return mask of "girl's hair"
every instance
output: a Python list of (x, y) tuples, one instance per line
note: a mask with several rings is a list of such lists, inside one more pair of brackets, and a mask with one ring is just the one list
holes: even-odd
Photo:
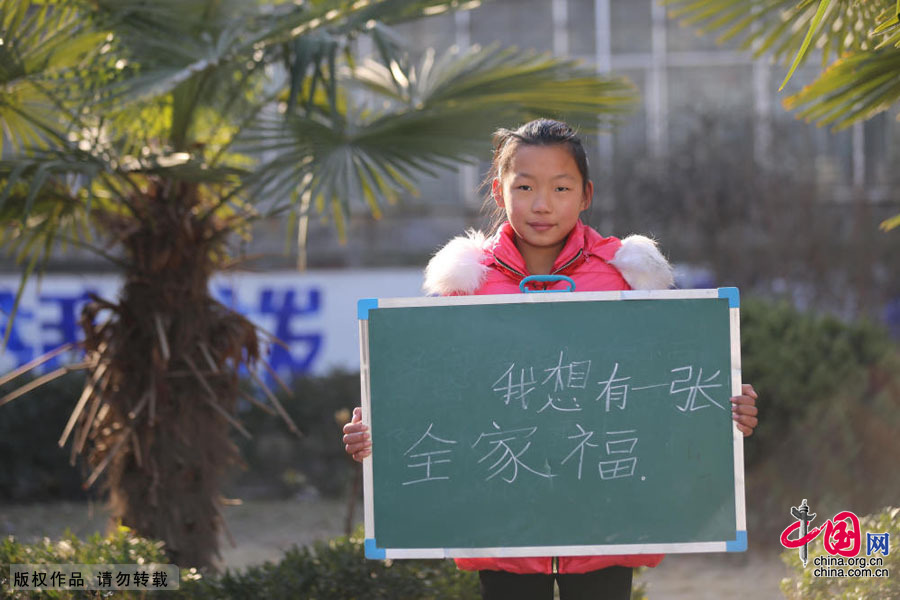
[(505, 210), (494, 202), (492, 194), (492, 183), (495, 178), (500, 179), (508, 169), (517, 148), (521, 145), (543, 146), (562, 145), (569, 150), (582, 177), (583, 190), (589, 180), (589, 174), (587, 156), (581, 140), (574, 129), (564, 122), (548, 119), (537, 119), (524, 124), (515, 130), (501, 128), (496, 131), (493, 138), (493, 155), (491, 167), (482, 184), (482, 188), (486, 188), (485, 209), (491, 208), (491, 231), (495, 231), (505, 219)]

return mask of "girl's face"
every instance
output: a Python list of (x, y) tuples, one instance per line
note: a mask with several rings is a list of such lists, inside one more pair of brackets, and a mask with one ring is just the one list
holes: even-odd
[(517, 245), (527, 262), (529, 254), (555, 252), (554, 258), (564, 246), (567, 236), (577, 223), (580, 213), (590, 206), (593, 189), (591, 181), (584, 182), (571, 152), (563, 145), (538, 146), (521, 144), (515, 150), (507, 170), (492, 182), (492, 193), (497, 204), (504, 209), (517, 238)]

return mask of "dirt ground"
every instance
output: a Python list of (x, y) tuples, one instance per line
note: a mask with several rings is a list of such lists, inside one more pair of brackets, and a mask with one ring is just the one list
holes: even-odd
[[(724, 598), (736, 600), (768, 600), (780, 598), (779, 581), (789, 573), (778, 558), (778, 544), (754, 539), (751, 532), (750, 548), (746, 554), (696, 554), (670, 555), (656, 568), (645, 571), (640, 580), (647, 583), (648, 595), (653, 600), (718, 600)], [(307, 499), (275, 501), (255, 500), (224, 508), (227, 524), (236, 544), (233, 548), (224, 535), (221, 545), (223, 566), (234, 569), (280, 559), (282, 553), (294, 544), (301, 545), (342, 534), (346, 512), (346, 501)], [(60, 537), (68, 526), (79, 538), (105, 530), (106, 515), (99, 504), (53, 503), (25, 505), (0, 505), (0, 535), (13, 535), (21, 541), (34, 541), (46, 536), (52, 539)]]

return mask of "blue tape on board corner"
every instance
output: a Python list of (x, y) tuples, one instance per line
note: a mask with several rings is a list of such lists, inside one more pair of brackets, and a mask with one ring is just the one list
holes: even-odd
[(382, 560), (386, 558), (386, 554), (385, 549), (377, 548), (375, 538), (366, 538), (364, 542), (365, 557), (368, 559), (378, 560)]
[(729, 552), (742, 552), (747, 550), (748, 545), (747, 534), (746, 530), (736, 531), (736, 540), (726, 542), (726, 550)]
[(373, 309), (378, 308), (378, 298), (364, 298), (358, 300), (358, 320), (368, 320), (368, 316), (369, 310)]
[(725, 287), (723, 288), (718, 288), (719, 298), (727, 298), (729, 302), (729, 308), (740, 308), (740, 296), (738, 288), (734, 287)]

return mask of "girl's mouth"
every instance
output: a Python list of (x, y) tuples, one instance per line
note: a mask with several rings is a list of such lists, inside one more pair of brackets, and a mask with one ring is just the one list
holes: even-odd
[(553, 227), (553, 225), (548, 223), (529, 223), (529, 226), (533, 229), (537, 231), (546, 231)]

